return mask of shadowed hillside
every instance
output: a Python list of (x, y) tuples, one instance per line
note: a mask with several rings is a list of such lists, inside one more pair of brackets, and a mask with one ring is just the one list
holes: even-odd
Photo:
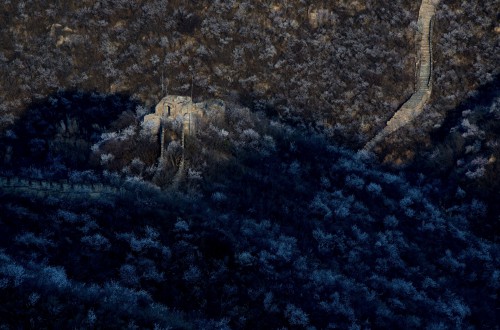
[(82, 91), (62, 91), (48, 96), (43, 100), (37, 101), (30, 105), (23, 113), (22, 117), (6, 128), (4, 133), (0, 139), (0, 149), (3, 155), (3, 163), (2, 170), (6, 173), (22, 175), (36, 179), (66, 179), (71, 171), (89, 170), (94, 168), (90, 164), (91, 146), (101, 139), (101, 135), (111, 129), (121, 130), (138, 121), (141, 116), (148, 111), (137, 101), (124, 94), (109, 95), (96, 92), (87, 93)]

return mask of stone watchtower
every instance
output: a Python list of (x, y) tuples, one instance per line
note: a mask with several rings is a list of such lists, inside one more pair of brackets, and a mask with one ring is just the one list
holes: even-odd
[(182, 116), (183, 122), (183, 133), (187, 135), (194, 134), (196, 131), (197, 122), (199, 117), (203, 115), (201, 110), (198, 108), (197, 104), (193, 103), (190, 97), (170, 95), (164, 98), (156, 105), (155, 110), (155, 115), (159, 117), (164, 119), (168, 118), (173, 119), (177, 118), (178, 116)]
[(157, 136), (160, 132), (161, 150), (161, 156), (163, 157), (165, 148), (164, 144), (165, 142), (164, 135), (163, 120), (171, 119), (172, 120), (182, 116), (182, 145), (184, 148), (184, 137), (190, 135), (195, 134), (197, 129), (197, 123), (199, 118), (203, 116), (203, 112), (201, 109), (200, 104), (193, 103), (191, 97), (171, 95), (165, 97), (156, 105), (154, 113), (146, 115), (143, 122), (143, 127), (147, 128), (152, 136)]

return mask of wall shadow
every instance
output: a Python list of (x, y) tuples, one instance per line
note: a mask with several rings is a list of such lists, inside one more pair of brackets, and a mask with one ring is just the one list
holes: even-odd
[[(454, 109), (448, 112), (446, 117), (441, 126), (430, 134), (431, 144), (439, 153), (436, 159), (429, 159), (429, 153), (421, 153), (410, 169), (416, 172), (423, 172), (438, 178), (448, 183), (450, 188), (459, 186), (467, 191), (468, 199), (477, 198), (487, 203), (489, 212), (481, 219), (476, 219), (477, 223), (473, 227), (478, 236), (494, 239), (500, 238), (500, 229), (497, 225), (500, 212), (500, 176), (500, 164), (497, 150), (490, 149), (482, 154), (468, 153), (465, 147), (470, 141), (465, 139), (460, 131), (453, 131), (453, 127), (460, 127), (463, 118), (462, 113), (467, 110), (471, 110), (479, 130), (484, 131), (485, 139), (481, 142), (482, 146), (488, 141), (497, 140), (500, 135), (500, 121), (494, 114), (486, 111), (500, 95), (500, 75), (496, 75), (492, 81), (479, 87), (474, 95), (464, 100)], [(487, 173), (481, 177), (474, 179), (470, 179), (465, 176), (464, 171), (457, 163), (461, 159), (469, 160), (477, 155), (488, 156), (492, 153), (497, 158), (496, 162), (489, 164)], [(449, 191), (449, 198), (453, 198), (455, 192)]]
[(479, 107), (491, 105), (493, 101), (500, 93), (500, 75), (496, 75), (492, 81), (479, 87), (474, 95), (466, 99), (462, 102), (454, 109), (448, 112), (446, 117), (440, 128), (430, 134), (434, 145), (435, 144), (442, 142), (449, 136), (450, 129), (459, 124), (462, 117), (462, 112), (469, 109)]
[(67, 90), (54, 93), (39, 101), (33, 103), (28, 106), (21, 117), (0, 137), (0, 154), (5, 155), (0, 161), (0, 168), (3, 172), (18, 175), (27, 168), (41, 169), (52, 178), (65, 178), (68, 170), (83, 170), (91, 168), (89, 161), (91, 146), (100, 139), (101, 134), (111, 129), (119, 130), (128, 126), (133, 122), (136, 108), (142, 104), (127, 94), (107, 94), (94, 91), (90, 92), (85, 92), (77, 90)]

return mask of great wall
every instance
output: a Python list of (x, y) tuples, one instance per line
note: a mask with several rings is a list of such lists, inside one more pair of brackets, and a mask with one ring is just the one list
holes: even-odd
[[(406, 101), (387, 123), (385, 127), (372, 139), (364, 146), (363, 150), (370, 150), (390, 134), (412, 121), (423, 112), (425, 106), (430, 98), (432, 87), (432, 26), (437, 4), (441, 0), (422, 0), (417, 23), (418, 27), (416, 39), (419, 45), (418, 52), (416, 89), (408, 101)], [(19, 194), (39, 197), (58, 196), (68, 198), (86, 198), (97, 199), (107, 196), (115, 196), (122, 195), (130, 190), (125, 188), (99, 183), (92, 184), (84, 183), (74, 183), (67, 181), (52, 181), (33, 179), (0, 177), (0, 194)], [(184, 150), (185, 135), (195, 134), (197, 127), (197, 121), (212, 104), (208, 103), (193, 103), (191, 98), (178, 96), (167, 96), (160, 101), (156, 107), (155, 113), (148, 115), (144, 118), (144, 124), (150, 130), (150, 134), (160, 136), (161, 144), (160, 158), (164, 158), (165, 142), (163, 120), (168, 117), (173, 118), (179, 115), (183, 118), (182, 139), (182, 146)], [(183, 150), (182, 160), (171, 185), (174, 189), (179, 185), (185, 170), (185, 158)], [(225, 111), (225, 105), (219, 105), (221, 111)], [(309, 19), (317, 17), (311, 14)]]
[[(98, 183), (93, 184), (85, 183), (74, 183), (67, 181), (52, 181), (36, 179), (30, 179), (15, 177), (0, 177), (0, 197), (2, 194), (13, 195), (25, 195), (43, 198), (43, 197), (54, 196), (69, 198), (86, 198), (97, 199), (122, 195), (128, 192), (135, 190), (124, 182), (120, 187)], [(200, 118), (208, 108), (213, 108), (215, 103), (211, 102), (193, 103), (191, 97), (175, 96), (164, 97), (157, 105), (154, 113), (145, 116), (143, 124), (145, 128), (149, 130), (151, 135), (158, 135), (161, 141), (160, 158), (164, 158), (165, 144), (165, 134), (163, 125), (163, 121), (167, 118), (175, 119), (178, 115), (182, 117), (182, 128), (181, 143), (183, 150), (182, 159), (177, 172), (172, 181), (170, 188), (176, 190), (183, 178), (186, 162), (184, 153), (185, 137), (196, 132), (197, 123)], [(224, 102), (218, 104), (218, 110), (224, 111)]]
[(440, 0), (422, 0), (419, 12), (418, 21), (417, 43), (419, 43), (418, 52), (418, 61), (416, 64), (419, 68), (415, 91), (407, 102), (406, 101), (387, 123), (385, 127), (372, 139), (364, 146), (363, 150), (370, 150), (390, 134), (414, 120), (418, 116), (423, 112), (425, 106), (431, 97), (432, 87), (432, 27), (437, 5)]
[[(162, 123), (168, 118), (174, 119), (180, 116), (182, 119), (182, 124), (181, 145), (183, 149), (182, 158), (176, 174), (173, 179), (169, 189), (177, 189), (184, 176), (187, 161), (185, 158), (184, 150), (186, 137), (196, 133), (198, 120), (210, 109), (220, 111), (225, 111), (225, 104), (220, 100), (197, 103), (193, 103), (191, 98), (187, 97), (171, 95), (164, 98), (159, 102), (155, 109), (155, 113), (146, 115), (144, 119), (143, 125), (149, 132), (153, 136), (158, 136), (161, 141), (159, 156), (164, 159), (165, 143), (165, 130)], [(114, 185), (108, 185), (100, 183), (91, 184), (87, 183), (75, 183), (67, 181), (55, 181), (35, 179), (29, 179), (17, 177), (0, 177), (0, 196), (4, 194), (9, 195), (24, 195), (42, 198), (47, 196), (70, 198), (84, 198), (99, 199), (105, 197), (110, 197), (123, 195), (130, 192), (134, 192), (135, 188), (147, 189), (149, 188), (130, 185), (125, 181), (120, 184)]]
[(0, 194), (13, 194), (22, 195), (24, 194), (32, 196), (41, 197), (53, 196), (66, 197), (99, 199), (106, 196), (114, 196), (123, 194), (127, 191), (125, 188), (108, 185), (105, 185), (101, 183), (90, 184), (86, 183), (74, 183), (67, 181), (53, 181), (33, 179), (29, 179), (14, 177), (0, 177)]

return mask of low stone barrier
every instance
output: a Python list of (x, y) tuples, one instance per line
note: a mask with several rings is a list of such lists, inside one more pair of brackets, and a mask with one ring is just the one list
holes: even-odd
[(125, 189), (112, 186), (108, 186), (101, 183), (91, 184), (87, 184), (79, 183), (77, 184), (66, 181), (53, 181), (21, 178), (15, 177), (0, 177), (0, 194), (30, 194), (39, 197), (59, 196), (58, 195), (69, 197), (80, 197), (98, 199), (107, 196), (112, 196), (126, 193)]

